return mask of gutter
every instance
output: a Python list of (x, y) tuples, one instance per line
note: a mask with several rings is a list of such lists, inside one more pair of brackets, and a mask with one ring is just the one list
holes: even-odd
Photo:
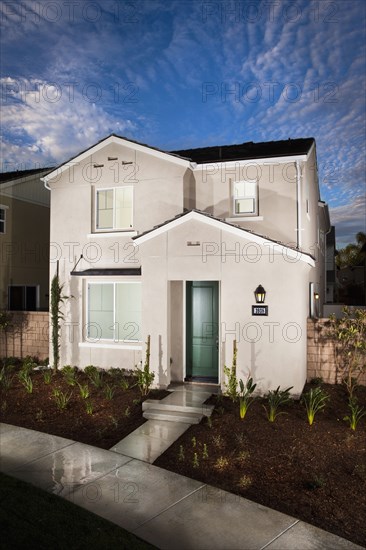
[(301, 200), (301, 170), (300, 166), (299, 161), (295, 161), (296, 173), (296, 190), (297, 212), (297, 248), (301, 250), (302, 241), (302, 237), (301, 233), (302, 227), (302, 223)]
[(40, 178), (41, 182), (42, 180), (44, 184), (44, 186), (47, 190), (51, 191), (51, 188), (49, 186), (45, 177)]

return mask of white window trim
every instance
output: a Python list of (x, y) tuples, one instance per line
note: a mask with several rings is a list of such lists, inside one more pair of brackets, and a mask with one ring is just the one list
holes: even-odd
[(6, 228), (7, 214), (6, 210), (10, 209), (9, 208), (9, 206), (1, 204), (0, 205), (0, 210), (4, 210), (4, 220), (0, 220), (4, 222), (4, 231), (2, 232), (0, 232), (1, 235), (5, 235), (6, 233)]
[(98, 229), (98, 233), (93, 233), (87, 234), (87, 238), (103, 238), (121, 236), (121, 237), (132, 236), (137, 236), (137, 231), (127, 231), (129, 230), (124, 231), (120, 230), (116, 230), (115, 232), (107, 232), (99, 231)]
[(256, 215), (251, 216), (247, 215), (249, 216), (238, 215), (237, 217), (231, 217), (225, 218), (225, 221), (230, 222), (234, 222), (243, 221), (247, 222), (258, 221), (262, 221), (264, 220), (263, 216), (254, 216)]
[[(132, 280), (124, 281), (115, 281), (98, 280), (93, 281), (87, 280), (85, 287), (85, 297), (86, 295), (85, 304), (85, 313), (86, 325), (88, 328), (89, 322), (89, 285), (98, 284), (98, 285), (105, 284), (113, 284), (113, 328), (116, 324), (116, 313), (115, 302), (116, 284), (140, 284), (141, 286), (141, 281), (130, 281)], [(86, 340), (81, 344), (86, 344), (86, 347), (92, 346), (93, 347), (98, 347), (102, 346), (107, 347), (114, 347), (128, 345), (128, 343), (138, 345), (142, 343), (142, 340), (117, 340), (114, 333), (113, 338), (109, 339), (105, 338), (101, 338), (96, 342)], [(86, 333), (85, 338), (89, 338)], [(113, 330), (115, 334), (115, 327)]]
[[(236, 220), (240, 218), (245, 218), (243, 219), (252, 218), (258, 218), (258, 180), (247, 180), (232, 180), (231, 194), (232, 198), (231, 205), (231, 210), (232, 218)], [(255, 204), (254, 213), (236, 213), (235, 204), (236, 199), (237, 201), (241, 197), (235, 197), (235, 184), (242, 182), (246, 182), (255, 183), (255, 194), (254, 198)], [(247, 198), (246, 196), (242, 198)]]
[[(110, 187), (95, 188), (94, 199), (94, 229), (95, 233), (101, 234), (123, 232), (133, 232), (134, 218), (134, 189), (132, 185), (127, 186)], [(132, 227), (118, 228), (115, 227), (115, 201), (116, 189), (121, 189), (124, 188), (128, 188), (132, 189)], [(98, 215), (98, 203), (97, 196), (98, 192), (103, 191), (110, 191), (111, 189), (113, 192), (113, 228), (100, 229), (97, 227)]]

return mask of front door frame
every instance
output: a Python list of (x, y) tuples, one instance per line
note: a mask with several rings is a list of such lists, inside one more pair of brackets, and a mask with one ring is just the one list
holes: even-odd
[(205, 282), (213, 282), (217, 283), (218, 295), (218, 310), (217, 314), (218, 318), (217, 320), (218, 324), (218, 348), (217, 355), (218, 359), (217, 374), (217, 385), (221, 387), (221, 367), (220, 369), (221, 361), (221, 321), (220, 323), (221, 315), (221, 280), (213, 280), (205, 279), (204, 281), (201, 279), (184, 279), (183, 282), (183, 333), (182, 337), (183, 341), (183, 381), (185, 381), (187, 377), (187, 355), (186, 351), (187, 347), (187, 317), (186, 313), (187, 307), (187, 282)]

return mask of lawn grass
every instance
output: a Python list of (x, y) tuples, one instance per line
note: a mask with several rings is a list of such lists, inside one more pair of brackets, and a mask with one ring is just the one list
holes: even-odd
[(88, 550), (113, 548), (133, 550), (146, 550), (155, 548), (127, 531), (59, 497), (41, 490), (29, 484), (4, 474), (0, 472), (0, 515), (1, 535), (0, 548), (7, 549), (24, 548), (51, 549), (88, 549)]

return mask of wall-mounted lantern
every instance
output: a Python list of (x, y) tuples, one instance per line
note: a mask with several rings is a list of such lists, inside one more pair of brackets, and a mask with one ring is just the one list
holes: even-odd
[(314, 294), (314, 298), (315, 300), (319, 300), (319, 293), (315, 292)]
[(266, 292), (262, 285), (259, 285), (254, 292), (255, 299), (257, 304), (263, 304), (265, 301)]

